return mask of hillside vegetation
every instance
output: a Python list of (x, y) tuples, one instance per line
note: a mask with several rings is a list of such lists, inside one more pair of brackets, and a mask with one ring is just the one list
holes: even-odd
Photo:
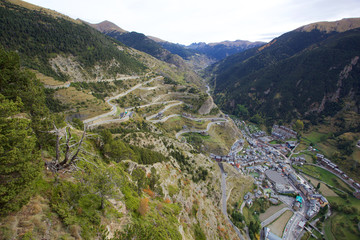
[[(128, 54), (123, 45), (101, 34), (87, 25), (54, 16), (45, 11), (35, 10), (28, 9), (19, 5), (13, 4), (5, 0), (0, 1), (0, 45), (4, 48), (11, 50), (16, 50), (22, 58), (23, 64), (30, 68), (35, 69), (44, 74), (62, 80), (70, 80), (71, 74), (61, 69), (61, 65), (52, 63), (51, 60), (61, 56), (61, 58), (69, 59), (74, 62), (82, 78), (89, 79), (94, 78), (101, 73), (93, 70), (94, 66), (99, 66), (103, 73), (105, 72), (108, 77), (113, 77), (119, 74), (128, 74), (141, 72), (145, 69), (143, 65)], [(123, 50), (119, 50), (120, 45)]]
[[(306, 119), (314, 121), (321, 116), (332, 116), (343, 109), (359, 112), (359, 76), (360, 64), (358, 60), (360, 55), (359, 47), (360, 39), (360, 29), (354, 29), (340, 33), (334, 32), (327, 33), (315, 29), (309, 32), (293, 31), (282, 35), (263, 47), (256, 49), (252, 49), (230, 57), (208, 69), (208, 76), (213, 75), (210, 79), (215, 89), (215, 102), (228, 111), (239, 116), (247, 118), (258, 114), (264, 117), (269, 126), (275, 121), (282, 120), (289, 122), (294, 119)], [(248, 116), (241, 115), (248, 112)]]
[[(190, 145), (178, 142), (173, 136), (163, 133), (164, 129), (145, 122), (143, 117), (137, 117), (128, 122), (97, 128), (92, 131), (84, 129), (81, 121), (64, 122), (64, 114), (51, 111), (46, 106), (47, 98), (42, 85), (32, 72), (20, 69), (20, 60), (17, 54), (0, 50), (1, 89), (0, 96), (1, 114), (0, 118), (1, 144), (0, 159), (2, 167), (0, 173), (1, 183), (0, 188), (1, 222), (0, 239), (106, 239), (150, 239), (235, 239), (235, 233), (219, 209), (220, 199), (219, 169), (202, 154), (196, 152)], [(90, 87), (107, 87), (101, 85), (78, 85), (86, 90)], [(90, 94), (85, 91), (81, 91), (85, 96)], [(69, 99), (78, 97), (70, 94)]]

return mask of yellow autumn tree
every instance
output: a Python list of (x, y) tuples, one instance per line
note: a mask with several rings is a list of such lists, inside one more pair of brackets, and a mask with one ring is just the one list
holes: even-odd
[(149, 204), (148, 206), (149, 199), (147, 198), (142, 198), (140, 201), (140, 205), (138, 211), (141, 216), (145, 216), (149, 209)]

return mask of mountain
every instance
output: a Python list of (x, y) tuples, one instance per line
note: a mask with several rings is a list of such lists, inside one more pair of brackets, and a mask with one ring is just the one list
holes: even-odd
[(103, 33), (115, 39), (128, 46), (149, 54), (154, 57), (160, 60), (173, 64), (177, 66), (184, 65), (183, 61), (176, 56), (175, 56), (165, 49), (159, 44), (150, 38), (141, 33), (133, 32), (127, 32), (122, 29), (113, 23), (108, 21), (104, 21), (97, 24), (88, 24)]
[(179, 44), (176, 44), (164, 41), (158, 38), (147, 36), (141, 33), (133, 32), (127, 32), (123, 30), (119, 27), (109, 21), (105, 21), (98, 24), (88, 24), (103, 33), (117, 40), (126, 45), (135, 49), (146, 53), (158, 59), (167, 63), (172, 64), (184, 71), (201, 70), (215, 62), (204, 54), (201, 54), (195, 51), (186, 48)]
[(94, 28), (99, 31), (106, 34), (107, 33), (115, 31), (121, 33), (128, 33), (126, 32), (128, 31), (124, 30), (115, 24), (109, 21), (106, 21), (106, 20), (102, 22), (97, 24), (86, 23)]
[(310, 32), (314, 30), (319, 30), (319, 31), (328, 33), (335, 32), (343, 32), (360, 27), (360, 18), (346, 18), (339, 21), (329, 22), (319, 22), (311, 24), (305, 25), (295, 30), (297, 31)]
[[(223, 174), (217, 164), (208, 157), (208, 151), (225, 155), (240, 133), (233, 123), (222, 117), (221, 124), (214, 126), (218, 131), (210, 132), (208, 137), (217, 138), (211, 144), (200, 139), (197, 132), (191, 137), (198, 146), (177, 139), (179, 135), (185, 135), (182, 126), (191, 129), (209, 128), (221, 113), (201, 87), (205, 88), (203, 79), (198, 76), (180, 56), (169, 53), (172, 63), (165, 62), (146, 53), (127, 46), (81, 22), (42, 8), (19, 1), (1, 1), (0, 6), (0, 174), (0, 239), (236, 239), (238, 234), (229, 223), (229, 217), (223, 213), (234, 211), (235, 205), (253, 186), (253, 179), (241, 175), (228, 165), (222, 168), (230, 177), (225, 184), (234, 191), (228, 201), (229, 209), (220, 202), (228, 200), (222, 193), (219, 182)], [(109, 23), (103, 23), (100, 29), (121, 32), (119, 28)], [(140, 42), (146, 38), (140, 34), (127, 35)], [(196, 120), (192, 118), (208, 117), (210, 121)], [(235, 224), (240, 224), (241, 218), (237, 215)], [(225, 139), (224, 132), (232, 132)], [(163, 114), (168, 116), (162, 119), (157, 118)]]
[(252, 42), (239, 40), (235, 41), (227, 41), (216, 43), (204, 44), (206, 43), (194, 43), (188, 46), (173, 43), (151, 36), (147, 36), (141, 33), (133, 32), (127, 32), (116, 25), (108, 21), (104, 21), (97, 24), (86, 23), (101, 32), (115, 39), (128, 46), (149, 54), (158, 59), (175, 65), (183, 68), (187, 62), (194, 70), (200, 70), (219, 60), (236, 53), (255, 47), (265, 44), (262, 42)]
[(229, 56), (246, 50), (252, 48), (258, 47), (265, 44), (264, 42), (254, 42), (239, 40), (235, 40), (237, 41), (226, 41), (215, 43), (211, 43), (207, 44), (203, 42), (198, 43), (194, 43), (186, 47), (188, 49), (194, 50), (218, 61), (224, 59), (224, 58)]
[(284, 34), (261, 47), (251, 49), (229, 57), (207, 69), (207, 75), (214, 87), (215, 101), (230, 112), (239, 115), (249, 112), (251, 116), (259, 114), (265, 117), (270, 125), (276, 120), (290, 121), (295, 118), (305, 118), (315, 121), (320, 116), (334, 115), (343, 108), (351, 109), (359, 113), (360, 94), (359, 90), (360, 68), (359, 58), (360, 54), (360, 38), (359, 19), (346, 19), (330, 23), (314, 23)]
[[(93, 78), (108, 78), (122, 74), (142, 73), (146, 67), (130, 55), (128, 49), (123, 45), (118, 43), (79, 21), (71, 20), (67, 17), (41, 8), (26, 4), (21, 1), (1, 1), (0, 8), (0, 45), (7, 50), (17, 51), (22, 58), (25, 66), (31, 68), (51, 77), (64, 81), (71, 79), (80, 80), (87, 80)], [(72, 67), (64, 67), (64, 64), (68, 64)], [(21, 4), (13, 4), (12, 2)]]

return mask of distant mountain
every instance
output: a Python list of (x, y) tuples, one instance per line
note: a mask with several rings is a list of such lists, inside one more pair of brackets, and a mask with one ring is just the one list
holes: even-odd
[(115, 24), (109, 21), (104, 21), (102, 22), (97, 24), (93, 24), (85, 22), (87, 23), (87, 24), (93, 27), (97, 30), (103, 33), (107, 33), (115, 31), (117, 32), (124, 33), (128, 33), (126, 32), (128, 31), (124, 30)]
[(158, 43), (145, 35), (141, 33), (133, 32), (129, 32), (125, 31), (113, 23), (105, 21), (98, 24), (88, 24), (98, 30), (104, 34), (115, 39), (128, 46), (151, 55), (152, 56), (162, 61), (172, 64), (176, 65), (178, 67), (185, 67), (186, 64), (182, 58), (173, 54), (169, 51), (164, 48)]
[(250, 49), (241, 53), (233, 55), (207, 69), (207, 75), (214, 87), (215, 101), (232, 114), (252, 116), (259, 114), (264, 116), (270, 125), (273, 121), (282, 119), (286, 121), (290, 121), (295, 118), (307, 118), (314, 121), (320, 116), (333, 115), (345, 107), (360, 113), (360, 34), (359, 19), (346, 19), (330, 23), (314, 23), (284, 34), (261, 47)]
[(237, 41), (226, 41), (215, 43), (211, 43), (207, 44), (203, 42), (198, 43), (194, 43), (186, 47), (186, 48), (191, 49), (203, 54), (207, 55), (207, 56), (217, 60), (221, 60), (228, 56), (244, 51), (251, 48), (258, 47), (265, 44), (264, 42), (254, 42), (239, 40), (235, 40)]
[(310, 32), (314, 30), (319, 30), (319, 31), (328, 33), (335, 32), (343, 32), (360, 27), (360, 18), (346, 18), (339, 21), (329, 22), (319, 22), (303, 26), (295, 30), (296, 31)]

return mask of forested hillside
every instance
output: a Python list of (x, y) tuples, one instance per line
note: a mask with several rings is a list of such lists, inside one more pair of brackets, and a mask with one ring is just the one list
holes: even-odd
[(208, 69), (210, 74), (214, 74), (211, 80), (215, 88), (215, 101), (229, 111), (246, 119), (256, 115), (264, 117), (269, 125), (280, 119), (287, 121), (299, 118), (306, 118), (313, 121), (319, 116), (332, 116), (344, 107), (344, 101), (352, 102), (350, 109), (359, 112), (359, 72), (360, 66), (358, 60), (360, 53), (359, 49), (360, 37), (359, 29), (350, 30), (342, 33), (334, 32), (326, 33), (315, 29), (309, 32), (293, 31), (285, 34), (275, 39), (263, 47), (252, 49), (230, 57)]
[[(177, 136), (182, 135), (181, 126), (188, 125), (189, 129), (213, 127), (211, 133), (216, 139), (199, 150), (204, 151), (210, 148), (220, 152), (227, 152), (236, 136), (224, 137), (218, 132), (231, 131), (235, 128), (223, 118), (218, 120), (219, 111), (207, 94), (201, 92), (204, 81), (178, 56), (172, 55), (173, 63), (169, 64), (125, 45), (105, 35), (86, 25), (38, 7), (25, 4), (17, 5), (18, 1), (0, 1), (0, 164), (0, 239), (190, 239), (235, 239), (237, 234), (221, 210), (220, 168), (204, 154)], [(239, 174), (230, 183), (239, 186), (239, 194), (243, 195), (253, 184), (243, 185), (244, 180), (252, 182)], [(183, 112), (205, 119), (198, 121), (182, 117)], [(205, 115), (197, 112), (206, 102), (210, 102)], [(156, 115), (169, 115), (159, 122)], [(212, 119), (221, 121), (222, 125), (215, 125)], [(41, 82), (35, 76), (41, 76)]]
[(47, 147), (48, 136), (45, 132), (47, 131), (49, 122), (49, 112), (45, 104), (45, 95), (42, 86), (32, 73), (20, 69), (20, 64), (19, 57), (14, 53), (6, 52), (0, 49), (0, 139), (0, 161), (1, 165), (0, 174), (1, 183), (0, 190), (0, 213), (2, 216), (12, 211), (17, 210), (28, 201), (30, 197), (34, 192), (34, 182), (38, 180), (41, 174), (42, 168), (40, 149)]
[(190, 45), (185, 47), (188, 49), (207, 56), (218, 61), (230, 56), (244, 51), (249, 49), (254, 48), (261, 46), (265, 44), (264, 42), (254, 42), (239, 40), (235, 40), (237, 41), (227, 41), (215, 43), (211, 43), (207, 44), (202, 42), (198, 43), (193, 43)]
[(0, 2), (0, 45), (4, 48), (11, 50), (16, 50), (22, 58), (23, 64), (30, 68), (35, 69), (46, 75), (62, 80), (67, 80), (68, 76), (57, 69), (48, 62), (58, 55), (63, 55), (64, 57), (75, 56), (75, 60), (79, 63), (84, 74), (91, 76), (95, 74), (92, 69), (96, 64), (107, 70), (108, 75), (115, 75), (119, 73), (127, 74), (140, 72), (144, 70), (144, 66), (132, 57), (124, 50), (120, 51), (118, 47), (122, 45), (108, 37), (101, 34), (92, 28), (82, 23), (76, 23), (63, 18), (52, 16), (45, 11), (31, 10), (4, 0)]

